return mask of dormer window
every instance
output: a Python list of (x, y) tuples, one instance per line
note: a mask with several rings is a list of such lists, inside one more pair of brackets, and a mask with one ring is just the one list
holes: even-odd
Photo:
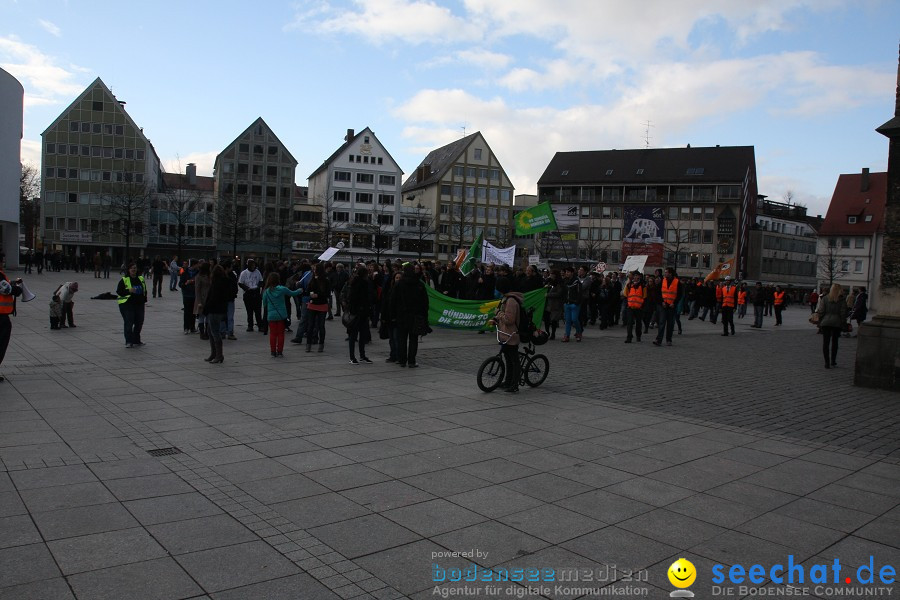
[(865, 222), (867, 223), (872, 221), (873, 217), (872, 215), (866, 215), (864, 219)]
[(368, 135), (364, 137), (364, 142), (365, 144), (369, 144), (370, 143)]
[(567, 170), (563, 170), (561, 174), (563, 176), (567, 176), (569, 173), (569, 171)]
[(847, 224), (856, 224), (857, 222), (857, 217), (855, 216), (848, 216), (847, 222), (849, 223)]
[(694, 167), (696, 168), (688, 168), (686, 172), (686, 175), (703, 175), (705, 170), (704, 168), (698, 168)]
[(613, 169), (610, 169), (606, 171), (606, 175), (609, 176), (613, 174)]
[(643, 175), (644, 173), (644, 169), (637, 169), (636, 174), (637, 175)]

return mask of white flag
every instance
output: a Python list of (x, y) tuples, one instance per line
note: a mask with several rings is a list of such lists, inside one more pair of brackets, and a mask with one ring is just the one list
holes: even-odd
[(484, 240), (482, 251), (482, 262), (486, 264), (503, 264), (513, 266), (515, 259), (516, 246), (514, 245), (508, 248), (502, 249), (495, 246)]

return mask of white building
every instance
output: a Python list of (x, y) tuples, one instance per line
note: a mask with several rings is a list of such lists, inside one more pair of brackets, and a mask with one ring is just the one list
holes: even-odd
[(864, 168), (860, 174), (840, 174), (824, 223), (820, 229), (818, 250), (819, 258), (818, 279), (821, 285), (826, 285), (833, 281), (847, 288), (866, 287), (870, 298), (870, 309), (878, 309), (873, 304), (879, 282), (885, 226), (884, 220), (887, 197), (887, 172), (870, 173)]
[(18, 80), (0, 68), (0, 251), (5, 255), (6, 267), (17, 268), (19, 263), (19, 187), (21, 172), (21, 140), (23, 136), (23, 111), (24, 89)]

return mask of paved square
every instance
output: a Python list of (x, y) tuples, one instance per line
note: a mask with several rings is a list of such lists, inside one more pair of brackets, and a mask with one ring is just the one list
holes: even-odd
[[(78, 273), (46, 273), (27, 277), (37, 301), (19, 305), (0, 394), (0, 598), (319, 599), (448, 597), (466, 592), (489, 598), (587, 598), (615, 594), (664, 599), (673, 590), (665, 571), (678, 556), (688, 558), (697, 568), (696, 597), (713, 597), (713, 566), (802, 563), (808, 568), (840, 559), (842, 579), (870, 561), (900, 569), (900, 404), (896, 395), (851, 386), (855, 339), (841, 338), (837, 370), (820, 368), (820, 342), (801, 307), (786, 311), (784, 327), (753, 330), (739, 319), (737, 336), (722, 340), (717, 326), (690, 320), (672, 348), (624, 343), (621, 329), (588, 330), (582, 343), (543, 345), (552, 366), (546, 383), (515, 395), (481, 393), (475, 385), (476, 367), (496, 350), (490, 335), (437, 331), (422, 342), (418, 371), (386, 364), (386, 342), (376, 340), (369, 349), (375, 365), (350, 366), (340, 322), (328, 321), (325, 353), (309, 353), (290, 343), (282, 360), (270, 358), (266, 337), (237, 326), (239, 340), (226, 343), (224, 365), (205, 364), (208, 344), (181, 332), (181, 297), (174, 292), (148, 303), (143, 348), (125, 349), (116, 302), (89, 299), (116, 284)], [(46, 301), (57, 284), (78, 279), (75, 329), (49, 331)], [(518, 568), (555, 569), (556, 580), (499, 582)], [(834, 597), (848, 588), (842, 580), (833, 589), (793, 583), (798, 597)], [(787, 592), (767, 575), (743, 596)], [(870, 584), (859, 589), (888, 591), (897, 586)], [(170, 448), (176, 453), (154, 457), (147, 452)], [(478, 582), (455, 581), (477, 572)], [(246, 318), (239, 302), (237, 325)]]

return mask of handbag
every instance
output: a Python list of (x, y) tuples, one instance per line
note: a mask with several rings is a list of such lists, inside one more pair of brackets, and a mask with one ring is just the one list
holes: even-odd
[(809, 323), (815, 325), (819, 325), (820, 320), (820, 316), (818, 313), (814, 313), (810, 316), (809, 321)]
[(344, 326), (349, 329), (354, 323), (356, 319), (356, 315), (354, 315), (348, 311), (345, 310), (342, 314), (341, 321)]

